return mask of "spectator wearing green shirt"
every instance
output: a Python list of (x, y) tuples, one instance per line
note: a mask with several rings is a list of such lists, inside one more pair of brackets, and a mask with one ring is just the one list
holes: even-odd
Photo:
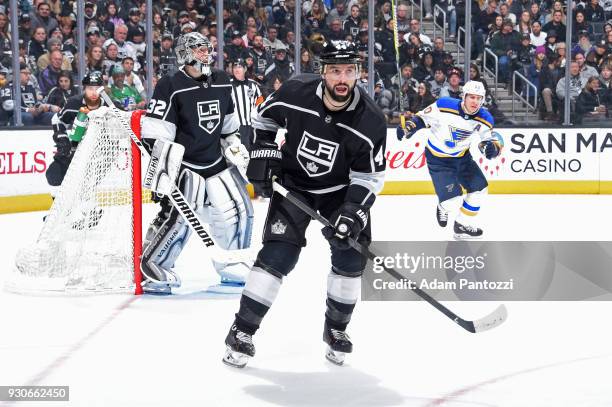
[(121, 65), (116, 65), (113, 69), (112, 75), (113, 81), (110, 90), (111, 91), (110, 95), (112, 99), (122, 105), (126, 110), (130, 111), (144, 108), (146, 102), (135, 88), (125, 83), (125, 71)]

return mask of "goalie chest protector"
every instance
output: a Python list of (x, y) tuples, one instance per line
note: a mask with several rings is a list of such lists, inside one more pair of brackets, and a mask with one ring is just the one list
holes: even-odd
[(231, 92), (232, 86), (226, 73), (216, 69), (204, 80), (196, 80), (185, 73), (182, 68), (174, 73), (161, 78), (156, 87), (153, 96), (147, 108), (147, 116), (156, 119), (171, 123), (176, 126), (176, 134), (174, 141), (185, 146), (184, 163), (204, 167), (218, 162), (221, 157), (221, 151), (220, 140), (221, 136), (232, 134), (238, 131), (239, 123), (235, 113)]

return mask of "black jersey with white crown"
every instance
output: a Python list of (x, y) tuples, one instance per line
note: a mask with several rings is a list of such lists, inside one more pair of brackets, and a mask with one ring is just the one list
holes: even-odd
[(316, 193), (324, 193), (339, 190), (348, 185), (359, 184), (374, 194), (379, 192), (383, 184), (385, 164), (386, 124), (383, 114), (370, 97), (357, 86), (351, 100), (345, 109), (333, 112), (326, 109), (323, 100), (323, 83), (320, 75), (304, 74), (284, 82), (280, 89), (270, 95), (258, 108), (253, 118), (255, 141), (262, 139), (273, 141), (278, 128), (286, 128), (285, 141), (281, 148), (283, 154), (282, 163), (284, 181), (289, 186)]
[[(153, 96), (148, 105), (147, 112), (142, 124), (142, 139), (163, 139), (176, 142), (186, 147), (182, 164), (195, 169), (205, 169), (213, 166), (223, 160), (220, 142), (220, 138), (224, 138), (238, 131), (239, 125), (231, 94), (232, 88), (228, 75), (222, 71), (214, 69), (205, 79), (194, 79), (182, 69), (161, 78), (155, 88)], [(149, 147), (153, 144), (149, 141)]]

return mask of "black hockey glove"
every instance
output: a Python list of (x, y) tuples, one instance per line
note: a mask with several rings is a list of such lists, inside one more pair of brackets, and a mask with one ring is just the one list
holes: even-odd
[(72, 143), (68, 137), (59, 137), (56, 142), (56, 150), (57, 148), (56, 156), (61, 157), (68, 157), (71, 155), (72, 149)]
[(501, 151), (501, 147), (498, 141), (492, 140), (487, 140), (479, 143), (479, 148), (482, 154), (484, 154), (487, 159), (491, 159), (495, 158), (499, 155)]
[(253, 185), (256, 192), (260, 194), (264, 197), (271, 197), (273, 191), (272, 186), (273, 178), (277, 177), (281, 179), (281, 166), (282, 154), (278, 148), (277, 144), (272, 142), (261, 141), (254, 144), (250, 153), (250, 158), (246, 173), (249, 180)]
[(347, 239), (349, 237), (357, 239), (362, 230), (366, 227), (368, 220), (368, 215), (367, 211), (363, 206), (349, 202), (345, 202), (338, 210), (333, 213), (329, 220), (333, 226), (327, 226), (322, 229), (322, 233), (332, 246), (342, 250), (350, 248)]

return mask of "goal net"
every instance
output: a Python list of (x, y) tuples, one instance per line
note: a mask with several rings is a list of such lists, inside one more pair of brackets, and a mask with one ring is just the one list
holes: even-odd
[[(105, 106), (88, 113), (89, 123), (85, 136), (78, 146), (68, 170), (36, 242), (20, 250), (16, 257), (16, 268), (5, 285), (8, 290), (16, 292), (59, 292), (68, 293), (131, 292), (140, 293), (140, 282), (139, 261), (141, 246), (141, 217), (142, 195), (140, 187), (140, 152), (132, 143), (128, 133), (112, 111)], [(140, 112), (129, 113), (121, 112), (131, 122), (134, 133), (140, 135)]]

